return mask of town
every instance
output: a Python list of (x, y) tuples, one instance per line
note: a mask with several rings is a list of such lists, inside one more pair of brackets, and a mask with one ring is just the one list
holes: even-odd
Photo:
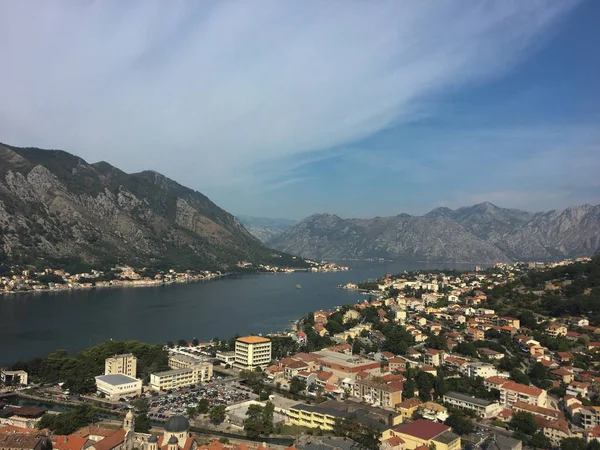
[[(146, 268), (138, 269), (124, 265), (118, 265), (107, 271), (91, 269), (87, 272), (71, 273), (63, 269), (55, 269), (47, 268), (41, 271), (37, 271), (27, 268), (0, 266), (0, 293), (18, 293), (40, 291), (61, 291), (83, 289), (113, 287), (139, 287), (156, 286), (174, 283), (186, 283), (204, 281), (226, 276), (228, 274), (220, 271), (196, 270), (177, 271), (173, 269), (161, 270), (153, 270)], [(297, 271), (330, 272), (349, 270), (347, 266), (341, 266), (333, 263), (306, 260), (307, 268), (292, 268), (274, 265), (255, 264), (248, 262), (237, 262), (236, 271), (247, 271), (271, 273), (291, 273)]]
[[(132, 342), (110, 342), (73, 356), (61, 350), (40, 361), (22, 362), (1, 371), (4, 396), (62, 402), (76, 409), (59, 414), (37, 407), (4, 404), (0, 412), (0, 449), (60, 449), (133, 450), (224, 449), (258, 447), (310, 449), (360, 448), (393, 450), (483, 448), (519, 449), (524, 448), (600, 449), (600, 256), (556, 263), (498, 264), (492, 268), (463, 272), (453, 271), (407, 272), (349, 284), (343, 288), (366, 290), (365, 302), (311, 312), (296, 322), (292, 331), (263, 336), (244, 336), (204, 343), (181, 340), (157, 346)], [(103, 428), (81, 419), (76, 426), (57, 418), (81, 410), (91, 404), (120, 417), (118, 428)], [(275, 437), (291, 439), (287, 447), (267, 440)]]

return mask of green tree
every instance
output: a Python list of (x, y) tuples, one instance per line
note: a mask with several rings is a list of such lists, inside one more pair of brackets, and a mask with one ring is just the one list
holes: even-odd
[(209, 410), (210, 404), (208, 400), (204, 398), (201, 398), (198, 402), (196, 408), (195, 408), (198, 415), (201, 414), (205, 414), (209, 412)]
[(537, 432), (538, 428), (535, 422), (533, 414), (526, 412), (522, 411), (518, 411), (513, 413), (511, 419), (509, 423), (509, 427), (516, 431), (525, 435), (533, 436)]
[(306, 388), (306, 384), (305, 381), (300, 379), (294, 376), (290, 382), (289, 392), (294, 395), (302, 394), (304, 393)]
[(537, 448), (545, 449), (549, 449), (552, 448), (552, 443), (549, 438), (544, 435), (543, 433), (538, 431), (538, 432), (534, 434), (530, 442), (529, 441), (530, 446)]
[(188, 345), (187, 341), (183, 339), (179, 339), (177, 343), (179, 345), (177, 346), (181, 346), (184, 347)]
[(225, 415), (226, 406), (224, 405), (217, 405), (211, 410), (210, 411), (209, 415), (210, 421), (214, 423), (214, 424), (218, 424), (222, 423), (225, 419), (226, 413)]
[(98, 410), (88, 405), (78, 405), (68, 412), (57, 414), (44, 414), (41, 418), (37, 425), (38, 429), (48, 429), (52, 432), (59, 435), (69, 435), (77, 430), (94, 422), (98, 415)]
[(561, 450), (586, 450), (586, 444), (584, 440), (580, 438), (566, 438), (568, 439), (563, 439), (561, 442)]
[(376, 429), (360, 422), (355, 414), (353, 414), (345, 418), (336, 418), (334, 423), (333, 430), (334, 435), (341, 437), (345, 437), (350, 439), (357, 443), (359, 448), (367, 450), (379, 450), (381, 433)]
[(151, 426), (150, 420), (147, 414), (145, 412), (144, 414), (140, 414), (136, 415), (135, 426), (135, 432), (144, 433), (149, 433)]
[(454, 432), (459, 435), (464, 435), (469, 434), (473, 432), (475, 427), (471, 419), (461, 414), (455, 413), (451, 413), (447, 419), (446, 418), (445, 424), (451, 427)]

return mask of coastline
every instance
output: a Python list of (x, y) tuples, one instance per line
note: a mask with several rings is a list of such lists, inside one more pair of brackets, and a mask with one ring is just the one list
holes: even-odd
[(232, 272), (212, 274), (199, 278), (192, 277), (184, 279), (177, 279), (169, 281), (137, 280), (116, 280), (104, 282), (100, 284), (87, 285), (81, 284), (61, 285), (61, 287), (42, 286), (37, 289), (0, 290), (0, 300), (3, 296), (36, 294), (49, 293), (61, 293), (87, 290), (104, 289), (129, 288), (151, 288), (166, 287), (175, 284), (184, 284), (199, 283), (209, 281), (215, 281), (224, 278), (239, 275), (265, 275), (288, 274), (296, 272), (319, 273), (332, 273), (350, 270), (350, 268), (334, 270), (329, 269), (325, 270), (314, 270), (310, 268), (299, 268), (297, 269), (289, 269), (278, 271), (260, 271)]

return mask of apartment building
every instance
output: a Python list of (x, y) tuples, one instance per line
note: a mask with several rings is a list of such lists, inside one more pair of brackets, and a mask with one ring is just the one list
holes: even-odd
[(246, 336), (237, 339), (235, 345), (235, 358), (234, 367), (238, 369), (243, 369), (254, 370), (258, 367), (265, 369), (269, 364), (271, 360), (271, 341), (267, 338), (259, 336)]
[(564, 325), (558, 324), (550, 324), (545, 330), (547, 335), (553, 338), (556, 338), (562, 336), (566, 336), (568, 330), (567, 329)]
[(497, 415), (501, 408), (500, 404), (498, 402), (494, 402), (487, 400), (474, 397), (464, 394), (451, 391), (444, 395), (443, 400), (444, 402), (457, 408), (473, 411), (481, 418), (491, 418)]
[(120, 374), (135, 378), (137, 373), (137, 358), (133, 354), (129, 353), (130, 354), (125, 354), (115, 355), (111, 357), (105, 359), (105, 375)]
[(442, 350), (431, 349), (427, 349), (424, 355), (424, 364), (436, 367), (443, 365), (445, 352)]
[(480, 363), (475, 362), (464, 364), (461, 368), (461, 373), (466, 376), (472, 378), (480, 377), (483, 378), (495, 377), (498, 373), (494, 365), (489, 363)]
[(366, 379), (355, 382), (354, 395), (362, 401), (378, 407), (392, 409), (402, 401), (402, 394), (403, 384), (400, 382), (383, 383), (372, 379)]
[(212, 376), (212, 364), (206, 361), (186, 355), (175, 354), (169, 356), (168, 363), (169, 367), (174, 370), (175, 369), (190, 368), (198, 366), (205, 365), (210, 372), (210, 376)]
[(513, 381), (507, 381), (499, 387), (500, 395), (500, 403), (505, 406), (512, 407), (517, 402), (521, 402), (533, 405), (545, 407), (546, 405), (547, 394), (545, 390), (531, 386), (520, 384)]
[(150, 389), (157, 391), (165, 391), (195, 385), (201, 382), (209, 381), (212, 376), (212, 364), (208, 363), (199, 363), (198, 365), (187, 368), (176, 369), (155, 373), (150, 375)]

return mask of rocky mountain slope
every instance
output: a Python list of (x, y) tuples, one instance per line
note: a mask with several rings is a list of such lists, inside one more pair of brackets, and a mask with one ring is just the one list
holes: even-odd
[(267, 242), (273, 248), (311, 258), (346, 259), (387, 258), (458, 262), (487, 263), (514, 260), (545, 260), (592, 255), (600, 249), (600, 206), (587, 205), (571, 207), (564, 210), (541, 213), (533, 213), (512, 209), (500, 208), (488, 202), (452, 210), (448, 208), (437, 208), (422, 217), (403, 214), (393, 217), (366, 219), (345, 219), (329, 214), (318, 214), (308, 217), (286, 232)]
[(32, 148), (17, 148), (0, 144), (0, 258), (15, 263), (32, 263), (43, 266), (78, 262), (85, 264), (113, 264), (117, 262), (138, 265), (207, 269), (225, 268), (241, 260), (257, 262), (281, 261), (281, 255), (276, 256), (245, 229), (235, 217), (220, 208), (202, 194), (182, 186), (162, 175), (152, 171), (128, 174), (105, 162), (90, 164), (78, 157), (59, 150), (43, 150)]
[(250, 233), (262, 242), (266, 242), (288, 230), (294, 226), (297, 222), (297, 221), (289, 219), (267, 218), (247, 216), (237, 215), (238, 218)]

